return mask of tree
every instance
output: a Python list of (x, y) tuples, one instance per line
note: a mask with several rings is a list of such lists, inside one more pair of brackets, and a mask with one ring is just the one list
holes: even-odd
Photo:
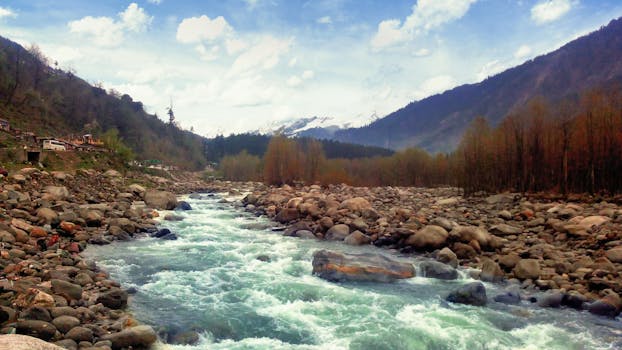
[(105, 147), (111, 150), (121, 157), (122, 160), (126, 162), (132, 160), (134, 157), (132, 150), (124, 144), (122, 140), (119, 136), (119, 131), (115, 128), (111, 128), (104, 133), (102, 137)]
[(236, 181), (257, 181), (261, 180), (261, 159), (256, 156), (250, 155), (244, 149), (240, 154), (233, 156), (225, 156), (221, 161), (219, 165), (219, 170), (222, 176), (226, 179)]
[(300, 161), (300, 156), (296, 142), (281, 135), (276, 135), (270, 141), (264, 159), (264, 182), (275, 185), (290, 184), (294, 181), (302, 178), (302, 171)]
[(312, 139), (307, 142), (306, 147), (304, 154), (304, 174), (305, 180), (309, 183), (311, 183), (319, 180), (319, 175), (326, 160), (325, 157), (322, 145), (318, 140)]
[(171, 125), (175, 125), (175, 116), (173, 110), (173, 108), (172, 99), (171, 99), (169, 107), (167, 107), (167, 113), (169, 117), (169, 124)]

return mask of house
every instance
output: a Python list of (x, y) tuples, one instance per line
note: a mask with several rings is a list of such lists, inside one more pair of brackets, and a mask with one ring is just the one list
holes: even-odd
[(67, 149), (67, 143), (48, 137), (44, 137), (46, 138), (40, 138), (38, 139), (42, 141), (42, 149), (45, 150), (62, 151), (66, 151)]

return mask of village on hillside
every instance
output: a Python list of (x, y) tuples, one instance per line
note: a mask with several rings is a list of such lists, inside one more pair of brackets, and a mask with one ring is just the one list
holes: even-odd
[[(0, 119), (0, 132), (12, 137), (17, 143), (11, 148), (5, 146), (0, 148), (0, 152), (11, 150), (17, 162), (35, 164), (42, 162), (48, 152), (115, 152), (107, 147), (104, 141), (89, 134), (79, 135), (71, 134), (59, 137), (47, 136), (38, 136), (33, 132), (21, 130), (11, 126), (10, 122), (4, 119)], [(151, 159), (153, 160), (133, 161), (128, 165), (145, 168), (164, 170), (175, 170), (175, 167), (162, 164), (161, 160)]]

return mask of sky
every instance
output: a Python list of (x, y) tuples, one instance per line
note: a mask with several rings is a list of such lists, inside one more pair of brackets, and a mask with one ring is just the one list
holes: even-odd
[(0, 34), (25, 46), (36, 44), (51, 61), (89, 81), (131, 96), (144, 104), (147, 111), (166, 119), (166, 108), (171, 103), (180, 126), (206, 136), (243, 132), (262, 128), (269, 124), (311, 116), (330, 117), (336, 122), (364, 123), (374, 116), (382, 117), (412, 102), (465, 83), (474, 83), (559, 47), (575, 38), (595, 30), (622, 15), (622, 0), (216, 0), (107, 0), (94, 1), (72, 0), (0, 0)]

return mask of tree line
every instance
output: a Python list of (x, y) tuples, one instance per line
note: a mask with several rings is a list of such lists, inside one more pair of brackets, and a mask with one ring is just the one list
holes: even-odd
[(522, 192), (552, 191), (562, 193), (590, 193), (613, 194), (622, 192), (622, 92), (616, 87), (592, 89), (581, 95), (552, 103), (540, 97), (532, 99), (523, 106), (514, 110), (493, 127), (484, 117), (476, 117), (465, 132), (457, 149), (450, 153), (431, 154), (422, 149), (410, 148), (392, 154), (348, 159), (327, 157), (322, 143), (311, 139), (297, 140), (278, 135), (271, 138), (262, 156), (243, 153), (223, 157), (219, 169), (224, 177), (233, 180), (255, 180), (277, 185), (299, 181), (322, 184), (343, 183), (360, 186), (418, 186), (427, 187), (448, 185), (462, 187), (467, 195), (481, 191), (496, 192), (508, 190)]

